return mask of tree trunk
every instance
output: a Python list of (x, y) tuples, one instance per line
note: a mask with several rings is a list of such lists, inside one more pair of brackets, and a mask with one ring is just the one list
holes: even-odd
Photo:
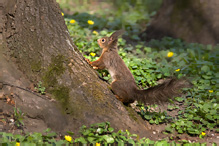
[[(30, 132), (37, 131), (39, 132), (49, 127), (54, 131), (58, 132), (73, 131), (77, 131), (83, 124), (87, 125), (99, 122), (109, 121), (116, 130), (121, 129), (127, 129), (141, 136), (149, 136), (150, 134), (145, 122), (131, 109), (124, 106), (121, 102), (116, 99), (110, 90), (108, 84), (98, 78), (96, 73), (85, 61), (70, 37), (59, 7), (55, 0), (4, 0), (0, 7), (1, 14), (0, 39), (1, 42), (0, 47), (0, 66), (1, 70), (0, 75), (0, 82), (3, 86), (0, 91), (2, 96), (11, 95), (15, 98), (15, 105), (21, 109), (26, 115), (24, 120), (25, 126), (25, 130)], [(47, 96), (37, 95), (20, 88), (28, 88), (32, 83), (37, 84), (40, 80), (46, 88)], [(1, 102), (1, 106), (4, 112), (11, 110), (9, 105)]]
[(180, 38), (188, 42), (195, 42), (205, 44), (211, 44), (215, 45), (219, 43), (219, 28), (219, 1), (217, 0), (208, 1), (198, 0), (163, 0), (163, 4), (155, 18), (152, 21), (150, 25), (143, 34), (142, 37), (145, 40), (155, 39), (159, 39), (165, 36)]

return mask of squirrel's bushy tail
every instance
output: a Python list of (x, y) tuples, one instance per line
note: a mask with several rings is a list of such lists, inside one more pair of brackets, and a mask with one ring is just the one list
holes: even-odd
[(168, 79), (161, 84), (157, 85), (158, 86), (151, 87), (145, 90), (137, 90), (137, 101), (139, 101), (145, 104), (161, 104), (165, 102), (168, 102), (168, 99), (171, 98), (178, 96), (181, 94), (180, 89), (184, 88), (188, 88), (192, 86), (192, 84), (187, 80), (183, 78), (182, 79), (170, 78), (172, 79)]

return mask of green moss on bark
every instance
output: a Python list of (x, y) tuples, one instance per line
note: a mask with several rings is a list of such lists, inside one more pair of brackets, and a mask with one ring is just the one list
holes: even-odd
[(41, 61), (37, 61), (39, 62), (31, 62), (31, 70), (35, 72), (36, 72), (40, 71), (42, 67), (40, 66), (42, 65)]
[(51, 62), (44, 74), (43, 78), (41, 79), (43, 79), (43, 83), (46, 88), (48, 88), (56, 86), (58, 82), (57, 81), (57, 77), (64, 73), (64, 72), (66, 68), (65, 68), (63, 63), (64, 61), (64, 56), (60, 55), (56, 55), (58, 56), (53, 56), (51, 60)]
[(64, 65), (65, 59), (66, 58), (62, 55), (56, 55), (58, 56), (54, 56), (51, 58), (51, 62), (44, 74), (42, 78), (43, 80), (43, 84), (46, 88), (48, 90), (47, 92), (51, 93), (55, 98), (55, 99), (59, 100), (62, 104), (62, 105), (66, 105), (67, 102), (68, 104), (69, 98), (69, 88), (63, 85), (59, 85), (57, 79), (60, 76), (65, 72), (66, 68)]
[(128, 114), (133, 120), (137, 121), (138, 119), (138, 117), (136, 117), (136, 113), (134, 111), (131, 107), (124, 106), (128, 112)]
[(64, 104), (66, 108), (67, 105), (68, 106), (69, 97), (69, 93), (70, 91), (68, 87), (63, 86), (60, 86), (56, 87), (53, 89), (51, 91), (55, 98), (61, 102), (63, 106)]

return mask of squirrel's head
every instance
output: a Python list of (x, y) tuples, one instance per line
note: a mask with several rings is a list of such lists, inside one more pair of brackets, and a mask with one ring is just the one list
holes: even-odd
[(109, 37), (105, 37), (98, 39), (98, 43), (101, 48), (106, 49), (111, 49), (116, 48), (118, 39), (118, 37), (124, 33), (124, 30), (119, 30), (115, 32)]

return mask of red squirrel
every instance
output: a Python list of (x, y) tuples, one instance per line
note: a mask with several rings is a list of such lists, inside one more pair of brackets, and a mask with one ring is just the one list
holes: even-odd
[(101, 49), (102, 48), (102, 52), (101, 56), (96, 61), (90, 62), (88, 59), (87, 62), (95, 69), (107, 69), (109, 72), (112, 78), (111, 88), (113, 92), (116, 96), (116, 98), (125, 104), (132, 103), (136, 100), (145, 103), (143, 104), (148, 104), (163, 103), (168, 101), (168, 99), (174, 96), (179, 95), (179, 90), (182, 88), (190, 86), (189, 82), (188, 81), (184, 79), (180, 79), (172, 78), (165, 81), (162, 84), (143, 90), (138, 89), (133, 76), (129, 69), (125, 64), (121, 57), (119, 56), (118, 51), (117, 45), (118, 37), (125, 32), (122, 30), (120, 30), (115, 32), (109, 37), (105, 37), (98, 39), (98, 43)]

